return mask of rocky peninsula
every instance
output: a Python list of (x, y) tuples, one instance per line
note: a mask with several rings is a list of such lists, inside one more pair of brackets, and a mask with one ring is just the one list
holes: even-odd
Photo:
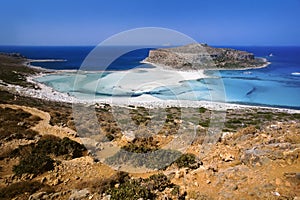
[(182, 70), (208, 70), (215, 69), (219, 70), (230, 69), (238, 69), (259, 68), (267, 66), (269, 64), (266, 59), (262, 58), (256, 58), (253, 53), (227, 48), (217, 48), (209, 46), (206, 44), (200, 44), (196, 43), (183, 46), (176, 47), (170, 48), (163, 48), (152, 50), (150, 50), (148, 57), (142, 61), (142, 62), (164, 67), (169, 69)]

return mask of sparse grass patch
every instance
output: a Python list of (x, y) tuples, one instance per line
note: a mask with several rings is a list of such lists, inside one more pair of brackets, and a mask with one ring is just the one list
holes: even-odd
[(80, 189), (89, 188), (91, 191), (92, 192), (101, 194), (105, 192), (109, 189), (114, 187), (117, 184), (122, 184), (128, 181), (129, 181), (130, 177), (129, 177), (128, 173), (120, 171), (114, 175), (108, 178), (102, 179), (104, 178), (99, 178), (95, 179), (85, 182), (81, 182), (75, 187), (78, 189)]
[(23, 139), (33, 139), (38, 133), (30, 129), (33, 126), (41, 120), (39, 117), (31, 115), (31, 114), (26, 112), (21, 109), (1, 108), (0, 109), (0, 125), (1, 123), (0, 132), (0, 140), (4, 140)]

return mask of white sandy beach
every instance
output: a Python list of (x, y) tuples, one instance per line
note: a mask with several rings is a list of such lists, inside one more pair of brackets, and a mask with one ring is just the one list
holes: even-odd
[[(142, 95), (138, 97), (132, 97), (128, 98), (122, 97), (113, 97), (104, 99), (94, 99), (84, 100), (76, 98), (67, 94), (58, 92), (52, 89), (52, 88), (40, 83), (36, 83), (40, 88), (40, 90), (34, 89), (29, 89), (9, 84), (5, 84), (8, 86), (0, 86), (7, 90), (13, 91), (18, 94), (25, 96), (52, 101), (60, 102), (73, 103), (81, 103), (89, 105), (100, 104), (109, 104), (115, 106), (129, 106), (127, 105), (141, 106), (149, 108), (156, 108), (177, 107), (181, 107), (186, 108), (191, 107), (193, 108), (202, 107), (213, 110), (219, 110), (224, 111), (228, 109), (245, 109), (249, 108), (254, 109), (254, 108), (263, 109), (268, 109), (280, 112), (295, 113), (300, 113), (300, 110), (289, 109), (281, 108), (276, 108), (259, 106), (243, 105), (239, 104), (218, 102), (206, 101), (200, 101), (178, 100), (162, 100), (154, 97), (150, 95)], [(29, 82), (34, 82), (33, 80), (37, 76), (32, 76), (27, 78)], [(38, 75), (41, 76), (42, 74)]]
[(89, 105), (98, 104), (108, 104), (116, 106), (129, 106), (127, 105), (142, 106), (148, 108), (155, 108), (178, 107), (182, 107), (186, 108), (190, 107), (193, 108), (202, 107), (213, 110), (219, 110), (223, 111), (229, 109), (240, 109), (253, 108), (270, 109), (276, 111), (292, 113), (300, 113), (300, 110), (289, 109), (281, 108), (277, 108), (258, 106), (243, 105), (239, 104), (218, 102), (206, 101), (199, 101), (177, 100), (162, 100), (154, 97), (150, 95), (142, 95), (138, 97), (126, 98), (118, 97), (114, 97), (105, 99), (89, 100), (80, 100), (66, 94), (55, 91), (51, 88), (47, 86), (40, 84), (41, 90), (30, 89), (26, 89), (19, 86), (14, 86), (10, 85), (5, 88), (15, 90), (18, 94), (30, 97), (52, 101), (60, 102), (73, 103), (81, 103)]
[(208, 77), (205, 75), (203, 70), (199, 71), (189, 72), (169, 70), (164, 69), (156, 67), (157, 68), (138, 68), (125, 71), (120, 71), (112, 73), (102, 78), (97, 82), (92, 82), (87, 86), (90, 88), (96, 88), (97, 84), (109, 93), (117, 95), (121, 93), (131, 93), (133, 92), (137, 94), (154, 90), (155, 88), (172, 86), (180, 84), (182, 81), (191, 80), (195, 80), (200, 79)]

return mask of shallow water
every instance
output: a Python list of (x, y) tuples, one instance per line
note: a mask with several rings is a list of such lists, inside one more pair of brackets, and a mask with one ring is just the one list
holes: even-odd
[[(219, 87), (215, 87), (213, 81), (208, 79), (202, 80), (194, 80), (182, 82), (178, 84), (159, 86), (150, 90), (131, 91), (119, 90), (114, 89), (113, 85), (118, 83), (116, 79), (112, 80), (104, 85), (99, 84), (99, 80), (113, 72), (101, 74), (91, 73), (77, 75), (70, 73), (56, 74), (38, 78), (37, 80), (61, 92), (67, 93), (82, 98), (100, 98), (112, 96), (138, 96), (144, 94), (148, 94), (161, 99), (207, 100), (217, 101), (236, 102), (243, 104), (249, 104), (293, 108), (300, 109), (300, 78), (299, 74), (300, 70), (300, 47), (231, 47), (233, 48), (253, 52), (255, 56), (267, 58), (271, 63), (268, 67), (259, 69), (245, 70), (229, 70), (217, 72), (212, 71), (208, 71), (207, 74), (218, 76), (223, 84), (226, 96), (223, 98), (212, 98), (211, 92), (215, 89), (220, 89)], [(20, 52), (29, 58), (40, 59), (66, 59), (68, 62), (40, 63), (36, 63), (43, 67), (54, 69), (79, 69), (81, 62), (93, 47), (0, 47), (0, 51), (13, 52)], [(127, 70), (140, 66), (139, 61), (146, 57), (149, 49), (145, 49), (122, 56), (111, 65), (111, 69), (120, 70)], [(140, 73), (147, 74), (147, 70), (140, 70)], [(143, 65), (143, 67), (149, 68), (152, 65)], [(76, 79), (76, 87), (73, 86)], [(272, 53), (273, 56), (268, 56)]]

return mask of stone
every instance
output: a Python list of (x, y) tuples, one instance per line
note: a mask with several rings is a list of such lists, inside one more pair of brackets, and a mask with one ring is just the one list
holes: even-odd
[(68, 177), (65, 181), (64, 179), (64, 184), (67, 184), (70, 180)]
[(279, 196), (277, 197), (281, 196), (279, 192), (276, 191), (274, 192), (271, 193), (275, 196)]
[(238, 189), (238, 185), (233, 185), (232, 188), (233, 192), (234, 191)]
[(281, 185), (282, 183), (281, 179), (280, 178), (276, 178), (275, 181), (276, 186), (277, 185)]
[(111, 199), (111, 195), (106, 195), (100, 200), (110, 200)]
[(53, 186), (55, 186), (63, 182), (58, 178), (54, 180), (51, 184)]
[(78, 200), (82, 199), (86, 197), (89, 197), (87, 196), (91, 193), (90, 192), (86, 187), (85, 189), (79, 190), (74, 190), (71, 195), (70, 194), (69, 200)]
[(46, 192), (38, 192), (33, 194), (29, 197), (29, 199), (27, 200), (39, 200), (43, 198), (43, 196), (47, 194)]
[(232, 155), (227, 153), (223, 154), (220, 154), (220, 158), (221, 157), (223, 161), (228, 162), (232, 161), (236, 158)]
[(295, 176), (296, 179), (300, 180), (300, 173), (296, 173)]
[(131, 142), (135, 139), (136, 136), (135, 136), (134, 132), (130, 131), (126, 131), (122, 134), (125, 134), (123, 136), (126, 141)]
[(286, 181), (285, 184), (286, 187), (291, 187), (291, 183), (288, 181)]
[(61, 192), (59, 192), (51, 194), (51, 197), (49, 198), (54, 199), (60, 199), (60, 198), (62, 194)]
[(25, 124), (25, 122), (18, 122), (17, 125), (20, 126), (24, 126)]
[(43, 177), (40, 182), (43, 183), (45, 183), (47, 180), (47, 178), (45, 177)]
[(178, 179), (184, 177), (184, 176), (186, 173), (186, 171), (182, 169), (178, 171), (175, 173), (175, 178)]

